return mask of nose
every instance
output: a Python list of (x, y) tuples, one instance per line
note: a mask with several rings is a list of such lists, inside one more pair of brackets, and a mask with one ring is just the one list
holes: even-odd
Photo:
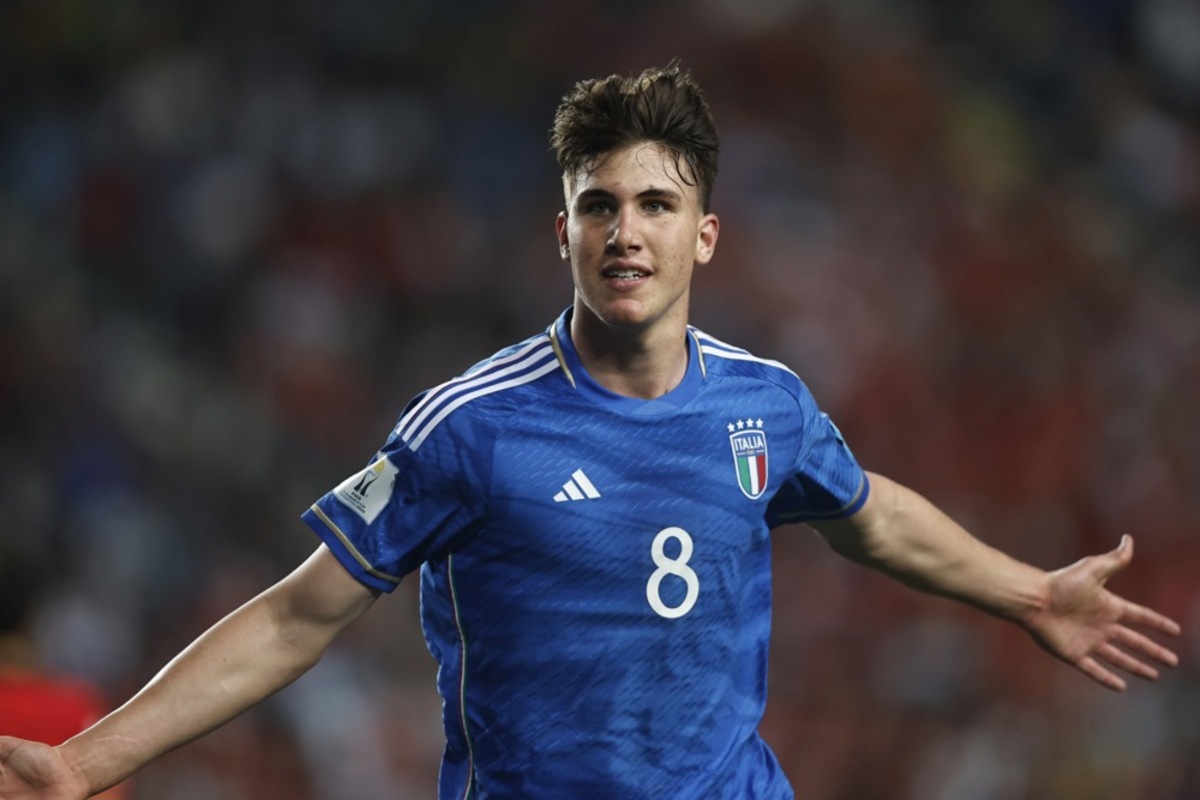
[(618, 252), (622, 252), (640, 247), (640, 238), (638, 230), (636, 210), (628, 207), (623, 207), (614, 215), (609, 234), (608, 247)]

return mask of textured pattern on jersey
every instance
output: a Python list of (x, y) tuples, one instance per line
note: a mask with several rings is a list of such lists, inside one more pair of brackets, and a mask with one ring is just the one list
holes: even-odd
[(395, 587), (394, 578), (421, 568), (422, 620), (428, 645), (438, 663), (447, 739), (439, 795), (444, 798), (695, 798), (768, 800), (793, 796), (772, 754), (756, 733), (765, 702), (770, 610), (769, 528), (783, 522), (853, 513), (866, 498), (865, 477), (831, 422), (818, 409), (799, 378), (786, 368), (692, 330), (688, 373), (675, 390), (651, 402), (620, 397), (597, 385), (582, 368), (567, 335), (569, 311), (548, 330), (413, 400), (373, 463), (320, 500), (304, 517), (358, 580), (386, 591)]

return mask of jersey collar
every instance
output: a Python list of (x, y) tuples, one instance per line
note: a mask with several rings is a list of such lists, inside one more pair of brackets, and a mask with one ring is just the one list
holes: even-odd
[(686, 405), (702, 386), (705, 376), (705, 364), (693, 331), (689, 326), (687, 333), (688, 363), (684, 377), (677, 386), (659, 398), (647, 399), (626, 397), (613, 392), (596, 382), (582, 365), (570, 335), (570, 323), (573, 309), (568, 307), (547, 330), (550, 339), (567, 378), (579, 392), (598, 404), (625, 413), (641, 415), (651, 415), (671, 413)]

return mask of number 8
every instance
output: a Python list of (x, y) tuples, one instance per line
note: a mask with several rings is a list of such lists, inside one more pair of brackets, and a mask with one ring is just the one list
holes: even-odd
[[(678, 618), (688, 613), (696, 603), (700, 587), (698, 576), (687, 564), (693, 552), (693, 540), (686, 531), (678, 527), (669, 527), (659, 532), (652, 543), (651, 554), (654, 563), (658, 568), (651, 574), (646, 586), (646, 595), (650, 606), (659, 615), (668, 619)], [(663, 578), (670, 575), (683, 579), (686, 585), (686, 594), (682, 603), (674, 608), (666, 606), (660, 595), (660, 588)], [(680, 543), (680, 552), (678, 557), (674, 559), (667, 557), (664, 551), (665, 542), (669, 539), (677, 539)]]

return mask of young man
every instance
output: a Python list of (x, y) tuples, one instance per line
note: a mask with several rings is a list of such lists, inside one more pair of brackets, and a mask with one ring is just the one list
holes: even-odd
[(216, 727), (296, 678), (316, 662), (334, 637), (409, 573), (420, 569), (423, 624), (439, 670), (446, 737), (440, 795), (444, 798), (790, 798), (792, 790), (756, 729), (764, 707), (770, 607), (769, 529), (786, 522), (811, 522), (841, 553), (920, 589), (957, 599), (1025, 626), (1042, 646), (1108, 688), (1125, 688), (1115, 669), (1151, 680), (1177, 657), (1135, 628), (1175, 635), (1177, 623), (1107, 592), (1103, 583), (1132, 558), (1132, 542), (1050, 574), (1013, 560), (973, 538), (921, 497), (880, 475), (865, 473), (795, 373), (688, 326), (691, 271), (712, 258), (720, 229), (708, 205), (716, 170), (718, 138), (707, 105), (691, 77), (675, 68), (581, 83), (562, 101), (552, 136), (562, 169), (566, 206), (555, 222), (559, 246), (575, 280), (574, 304), (545, 331), (412, 400), (376, 458), (304, 513), (323, 543), (303, 566), (200, 636), (127, 705), (57, 749), (0, 739), (0, 798), (79, 798), (118, 782), (155, 757)]

